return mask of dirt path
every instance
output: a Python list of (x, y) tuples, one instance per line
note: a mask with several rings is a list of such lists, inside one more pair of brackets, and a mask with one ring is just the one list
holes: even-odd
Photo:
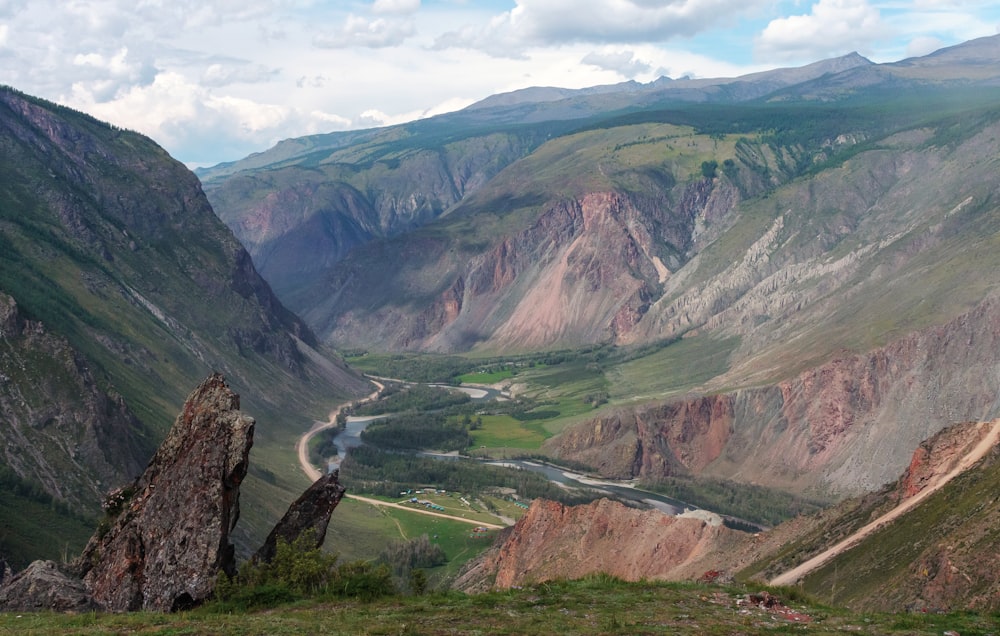
[(942, 476), (912, 497), (904, 501), (885, 514), (861, 528), (851, 535), (830, 548), (771, 580), (769, 585), (792, 585), (809, 573), (818, 568), (837, 556), (853, 547), (866, 537), (911, 509), (942, 487), (955, 477), (968, 469), (979, 460), (1000, 441), (1000, 418), (988, 424), (990, 428), (979, 443), (961, 459), (951, 471)]
[[(351, 403), (346, 403), (339, 406), (329, 414), (327, 422), (316, 422), (311, 429), (301, 436), (297, 442), (296, 447), (299, 463), (306, 476), (313, 482), (319, 479), (324, 473), (311, 464), (308, 455), (309, 443), (312, 437), (322, 431), (336, 426), (339, 413)], [(374, 380), (370, 380), (377, 386), (377, 390), (358, 403), (362, 404), (376, 400), (384, 388), (383, 384)]]
[(346, 495), (346, 497), (376, 506), (399, 509), (414, 513), (437, 517), (493, 529), (503, 529), (505, 526), (481, 521), (473, 520), (447, 514), (404, 505), (355, 495)]
[[(299, 463), (306, 476), (313, 482), (319, 479), (323, 473), (310, 462), (308, 455), (309, 443), (312, 437), (321, 431), (337, 426), (337, 415), (350, 403), (344, 403), (330, 413), (327, 422), (318, 422), (297, 441), (296, 447)], [(349, 494), (345, 497), (381, 507), (396, 508), (416, 513), (449, 519), (473, 525), (496, 529), (501, 529), (506, 526), (472, 520), (450, 515), (359, 496)], [(377, 386), (377, 390), (358, 403), (362, 404), (377, 399), (384, 387), (379, 381), (370, 380)]]

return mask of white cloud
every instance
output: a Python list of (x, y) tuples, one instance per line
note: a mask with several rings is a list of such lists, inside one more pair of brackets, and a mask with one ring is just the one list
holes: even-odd
[(401, 14), (411, 14), (419, 10), (421, 4), (420, 0), (376, 0), (372, 6), (372, 11), (376, 13)]
[(4, 46), (7, 42), (9, 29), (8, 25), (4, 24), (0, 24), (0, 47)]
[(349, 119), (318, 110), (305, 111), (280, 104), (265, 103), (229, 95), (214, 95), (211, 91), (172, 72), (159, 73), (150, 85), (133, 87), (112, 101), (101, 101), (88, 85), (74, 84), (71, 94), (60, 101), (101, 118), (148, 135), (195, 165), (215, 164), (219, 150), (235, 158), (272, 145), (282, 138), (346, 128), (352, 124)]
[(690, 37), (709, 28), (731, 20), (735, 16), (762, 2), (757, 0), (596, 0), (588, 3), (584, 11), (576, 0), (516, 0), (515, 8), (495, 16), (484, 26), (468, 26), (445, 33), (437, 38), (434, 45), (436, 49), (455, 47), (481, 49), (493, 55), (517, 58), (529, 47), (587, 42), (594, 43), (662, 43), (675, 38)]
[(370, 19), (364, 17), (351, 15), (347, 19), (341, 29), (335, 32), (320, 34), (313, 39), (313, 43), (318, 47), (332, 49), (353, 47), (380, 48), (398, 46), (415, 33), (414, 23), (405, 20), (401, 21), (382, 18)]
[(582, 63), (592, 65), (604, 70), (609, 70), (630, 79), (634, 78), (651, 70), (651, 65), (637, 58), (634, 52), (630, 50), (606, 50), (592, 52), (583, 57)]
[(28, 3), (27, 0), (0, 0), (0, 17), (12, 17), (24, 9)]
[(259, 83), (266, 82), (278, 75), (279, 72), (263, 65), (236, 62), (232, 63), (212, 63), (202, 72), (200, 85), (217, 88), (236, 83)]
[(939, 38), (931, 36), (921, 36), (910, 40), (906, 47), (906, 53), (907, 57), (915, 57), (927, 55), (943, 47), (944, 43)]
[(92, 95), (96, 101), (102, 102), (112, 99), (121, 91), (136, 85), (146, 85), (153, 81), (157, 71), (150, 61), (130, 59), (128, 47), (123, 47), (114, 53), (106, 54), (98, 52), (78, 53), (72, 57), (72, 63), (77, 69), (74, 84)]
[(867, 0), (819, 0), (808, 15), (796, 15), (772, 20), (757, 38), (755, 50), (758, 56), (779, 60), (811, 60), (858, 51), (864, 53), (870, 50), (876, 41), (886, 36), (886, 28), (877, 9), (868, 4)]

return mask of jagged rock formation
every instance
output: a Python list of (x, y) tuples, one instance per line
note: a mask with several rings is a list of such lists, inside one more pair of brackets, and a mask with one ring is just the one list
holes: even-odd
[(142, 609), (169, 611), (194, 605), (211, 595), (218, 572), (235, 573), (235, 556), (229, 536), (239, 516), (239, 487), (247, 473), (249, 452), (253, 441), (254, 420), (239, 411), (239, 397), (230, 390), (221, 374), (212, 374), (189, 397), (176, 422), (142, 476), (127, 490), (113, 493), (107, 505), (114, 518), (106, 532), (96, 534), (79, 559), (81, 575), (95, 602), (108, 611), (124, 611)]
[[(118, 612), (136, 610), (172, 611), (193, 607), (212, 595), (219, 572), (234, 576), (236, 565), (231, 533), (239, 518), (240, 486), (247, 474), (256, 421), (240, 412), (240, 400), (220, 373), (210, 375), (190, 394), (172, 428), (144, 472), (136, 481), (109, 494), (104, 504), (107, 517), (73, 565), (64, 572), (52, 561), (37, 561), (13, 577), (0, 560), (0, 611), (29, 610), (82, 611), (96, 609)], [(345, 493), (336, 472), (323, 476), (295, 501), (254, 558), (268, 562), (274, 555), (278, 537), (291, 542), (308, 530), (315, 531), (316, 547), (322, 546), (331, 514)]]
[(756, 483), (790, 490), (843, 495), (862, 494), (895, 479), (910, 463), (912, 450), (925, 439), (953, 422), (991, 419), (1000, 414), (1000, 397), (996, 390), (1000, 377), (1000, 302), (991, 298), (966, 314), (942, 326), (920, 331), (869, 353), (843, 357), (774, 385), (617, 411), (571, 428), (549, 442), (547, 449), (556, 456), (589, 463), (609, 477), (654, 477), (682, 473), (730, 478), (751, 475)]
[(61, 570), (54, 561), (34, 561), (25, 570), (3, 581), (0, 587), (0, 610), (11, 612), (18, 611), (36, 611), (81, 612), (99, 609), (90, 596), (83, 582)]
[(307, 532), (312, 531), (315, 541), (314, 549), (323, 545), (328, 525), (333, 511), (344, 496), (345, 489), (339, 482), (339, 471), (333, 471), (322, 476), (307, 489), (292, 505), (268, 536), (264, 543), (251, 559), (256, 562), (270, 562), (275, 556), (278, 539), (290, 544)]
[(708, 552), (743, 539), (745, 535), (697, 518), (669, 516), (658, 511), (640, 511), (606, 499), (585, 505), (569, 507), (555, 502), (536, 499), (525, 515), (511, 528), (504, 531), (489, 550), (466, 566), (452, 587), (466, 591), (483, 591), (490, 588), (503, 588), (561, 578), (580, 578), (589, 574), (606, 573), (626, 580), (695, 578), (709, 568), (704, 560)]

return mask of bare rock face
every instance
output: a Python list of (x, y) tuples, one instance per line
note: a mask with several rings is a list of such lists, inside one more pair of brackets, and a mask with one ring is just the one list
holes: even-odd
[(960, 460), (989, 433), (991, 423), (981, 422), (968, 422), (948, 427), (921, 443), (914, 452), (908, 468), (900, 479), (897, 494), (901, 500), (916, 495), (941, 476), (951, 471)]
[(565, 456), (597, 468), (602, 475), (618, 478), (629, 478), (640, 475), (656, 477), (700, 472), (720, 456), (732, 432), (734, 421), (733, 404), (723, 396), (706, 396), (632, 409), (618, 410), (567, 430), (549, 444), (549, 449), (559, 456)]
[(536, 500), (523, 518), (500, 536), (492, 548), (469, 564), (455, 582), (454, 588), (470, 592), (483, 591), (492, 587), (504, 589), (514, 586), (562, 578), (577, 578), (596, 573), (606, 573), (625, 580), (658, 579), (693, 579), (716, 563), (709, 558), (717, 546), (733, 542), (747, 536), (719, 525), (713, 525), (701, 519), (670, 516), (654, 510), (636, 510), (603, 498), (588, 505), (568, 507), (555, 502)]
[(34, 561), (25, 570), (9, 578), (0, 589), (0, 608), (4, 611), (37, 611), (44, 610), (65, 612), (74, 611), (90, 611), (98, 608), (91, 599), (83, 583), (60, 570), (54, 561)]
[(339, 471), (334, 471), (321, 477), (308, 488), (292, 505), (268, 536), (264, 544), (253, 556), (254, 562), (269, 562), (275, 557), (278, 538), (291, 543), (309, 530), (313, 530), (316, 542), (314, 547), (320, 547), (324, 541), (331, 514), (343, 497), (345, 489), (339, 482)]
[(21, 477), (38, 483), (53, 497), (88, 515), (97, 514), (96, 503), (109, 486), (130, 481), (140, 474), (153, 449), (137, 433), (142, 427), (121, 396), (102, 387), (85, 357), (64, 338), (48, 330), (43, 323), (28, 318), (13, 297), (0, 292), (0, 411), (3, 424), (0, 428), (0, 461)]
[(147, 610), (170, 611), (196, 604), (212, 593), (219, 570), (232, 574), (235, 568), (234, 549), (228, 537), (239, 516), (239, 487), (247, 473), (249, 452), (253, 442), (254, 420), (239, 411), (239, 396), (231, 391), (221, 374), (212, 374), (188, 398), (173, 427), (144, 472), (131, 487), (114, 492), (104, 505), (110, 514), (118, 514), (106, 532), (99, 531), (87, 545), (78, 563), (82, 577), (95, 602), (107, 611)]

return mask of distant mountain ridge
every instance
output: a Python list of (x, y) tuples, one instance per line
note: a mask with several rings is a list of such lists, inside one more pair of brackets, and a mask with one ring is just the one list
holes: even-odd
[[(1000, 76), (996, 36), (941, 50), (930, 56), (877, 66), (856, 53), (794, 69), (780, 69), (736, 78), (658, 81), (644, 86), (630, 83), (577, 90), (538, 88), (492, 97), (460, 112), (395, 127), (290, 140), (241, 162), (199, 172), (218, 215), (231, 226), (284, 300), (326, 340), (389, 349), (545, 348), (603, 342), (646, 342), (691, 329), (700, 320), (670, 328), (654, 317), (666, 289), (682, 292), (684, 276), (673, 276), (736, 219), (729, 211), (821, 165), (870, 147), (895, 132), (913, 129), (948, 103), (950, 92), (991, 90)], [(612, 299), (586, 304), (591, 314), (540, 326), (518, 318), (520, 304), (531, 314), (526, 294), (544, 284), (570, 308), (587, 288), (558, 290), (568, 280), (556, 270), (539, 270), (547, 261), (516, 246), (524, 241), (544, 247), (531, 223), (569, 208), (608, 198), (634, 218), (626, 231), (594, 240), (625, 242), (615, 248), (626, 260), (608, 255), (600, 276), (622, 283)], [(511, 264), (527, 258), (515, 275), (516, 288), (485, 290), (482, 268), (492, 268), (495, 249)], [(352, 325), (366, 324), (373, 310), (386, 327), (359, 332)], [(559, 145), (588, 149), (593, 156), (560, 154)], [(666, 139), (689, 136), (690, 155)], [(701, 165), (715, 165), (710, 180), (699, 182)], [(466, 237), (479, 233), (479, 225), (493, 228), (474, 239), (453, 239), (454, 232)], [(470, 244), (455, 261), (450, 246)], [(628, 153), (636, 154), (634, 168), (621, 162)], [(912, 153), (929, 141), (913, 138)], [(990, 103), (985, 93), (968, 105)], [(562, 174), (540, 162), (565, 166)], [(575, 280), (595, 275), (577, 271)], [(352, 304), (367, 306), (359, 315)]]

